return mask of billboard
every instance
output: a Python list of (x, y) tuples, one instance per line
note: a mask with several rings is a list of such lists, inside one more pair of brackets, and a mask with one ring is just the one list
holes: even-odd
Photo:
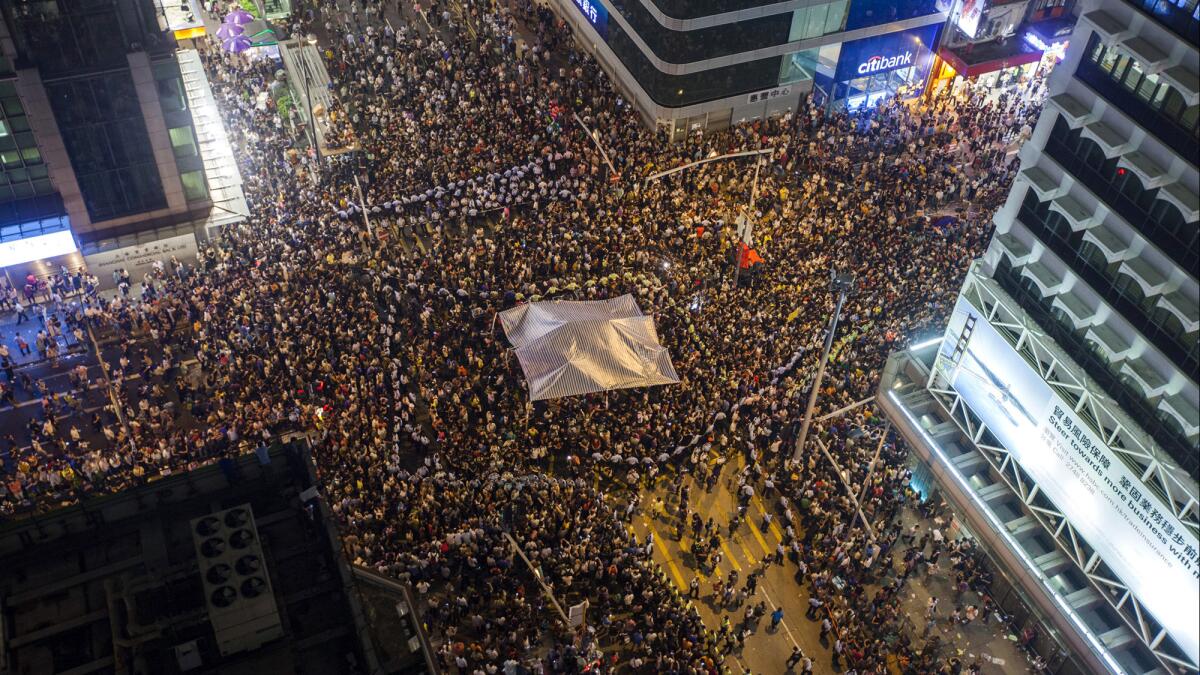
[(986, 0), (959, 0), (958, 8), (953, 17), (954, 23), (961, 32), (969, 38), (974, 39), (978, 36), (979, 25), (986, 9)]
[(6, 267), (67, 254), (75, 252), (77, 248), (71, 231), (67, 230), (60, 231), (7, 241), (0, 243), (0, 267)]
[[(983, 317), (983, 313), (960, 296), (942, 343), (939, 367), (962, 398), (1080, 534), (1193, 661), (1200, 655), (1200, 566), (1197, 539), (1174, 514), (1072, 409)], [(972, 325), (965, 348), (955, 365), (955, 351), (969, 321)]]

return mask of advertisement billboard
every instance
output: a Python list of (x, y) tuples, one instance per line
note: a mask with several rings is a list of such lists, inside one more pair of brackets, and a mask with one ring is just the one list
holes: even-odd
[(0, 243), (0, 268), (67, 254), (75, 252), (77, 248), (72, 233), (68, 230), (61, 230), (56, 232), (19, 239), (7, 241)]
[(957, 10), (954, 15), (953, 21), (958, 29), (969, 38), (974, 39), (978, 36), (980, 22), (986, 9), (986, 0), (959, 0)]
[[(942, 344), (939, 367), (965, 402), (1080, 534), (1193, 661), (1200, 652), (1200, 564), (1197, 539), (1175, 516), (1172, 508), (1151, 491), (1084, 421), (1009, 344), (970, 302), (959, 298)], [(967, 335), (965, 347), (959, 341)]]

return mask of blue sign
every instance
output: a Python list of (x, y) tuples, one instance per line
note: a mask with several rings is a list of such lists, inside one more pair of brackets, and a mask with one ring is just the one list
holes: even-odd
[(852, 0), (848, 11), (845, 30), (850, 31), (928, 15), (947, 11), (940, 7), (938, 0)]
[(843, 82), (857, 78), (915, 66), (923, 80), (931, 66), (941, 24), (933, 24), (924, 27), (847, 42), (842, 44), (834, 81)]
[(608, 12), (600, 0), (573, 0), (574, 3), (584, 17), (595, 29), (602, 39), (607, 39), (607, 34)]

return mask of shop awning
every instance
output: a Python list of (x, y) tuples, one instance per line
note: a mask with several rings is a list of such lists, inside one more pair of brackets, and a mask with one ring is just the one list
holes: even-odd
[(1042, 51), (1034, 48), (1023, 41), (1011, 40), (1005, 44), (991, 43), (971, 45), (954, 50), (944, 47), (938, 51), (940, 57), (960, 75), (969, 78), (992, 72), (1040, 61), (1043, 55)]
[(1048, 45), (1069, 40), (1074, 30), (1075, 20), (1073, 16), (1058, 17), (1030, 24), (1025, 30), (1037, 36), (1044, 44)]

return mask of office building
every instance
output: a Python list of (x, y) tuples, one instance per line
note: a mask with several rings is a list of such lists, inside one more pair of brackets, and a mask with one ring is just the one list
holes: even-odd
[(920, 458), (917, 477), (956, 508), (956, 524), (984, 543), (1012, 587), (1010, 612), (1025, 612), (1044, 628), (1039, 646), (1065, 664), (1062, 672), (1195, 673), (1200, 652), (1200, 561), (1197, 557), (1198, 373), (1200, 188), (1197, 168), (1200, 16), (1195, 0), (1175, 2), (1082, 1), (1071, 45), (1049, 81), (1049, 99), (1031, 138), (1020, 151), (1021, 170), (1006, 203), (995, 215), (995, 234), (984, 256), (972, 265), (943, 337), (930, 339), (888, 359), (878, 399)]
[[(179, 50), (162, 11), (147, 0), (110, 0), (98, 3), (57, 0), (34, 3), (0, 1), (0, 106), (3, 110), (0, 151), (3, 167), (0, 199), (0, 265), (40, 275), (83, 264), (87, 255), (171, 237), (191, 237), (195, 231), (244, 218), (245, 208), (240, 179), (195, 53)], [(176, 244), (167, 248), (184, 256), (195, 252), (194, 237), (190, 245)]]
[(594, 54), (620, 91), (633, 102), (647, 123), (659, 126), (676, 140), (697, 129), (715, 130), (794, 109), (801, 94), (814, 91), (823, 103), (855, 107), (899, 93), (917, 97), (924, 90), (948, 8), (933, 0), (793, 0), (776, 4), (760, 0), (707, 0), (696, 2), (677, 0), (554, 0), (551, 4), (573, 29), (580, 44)]

